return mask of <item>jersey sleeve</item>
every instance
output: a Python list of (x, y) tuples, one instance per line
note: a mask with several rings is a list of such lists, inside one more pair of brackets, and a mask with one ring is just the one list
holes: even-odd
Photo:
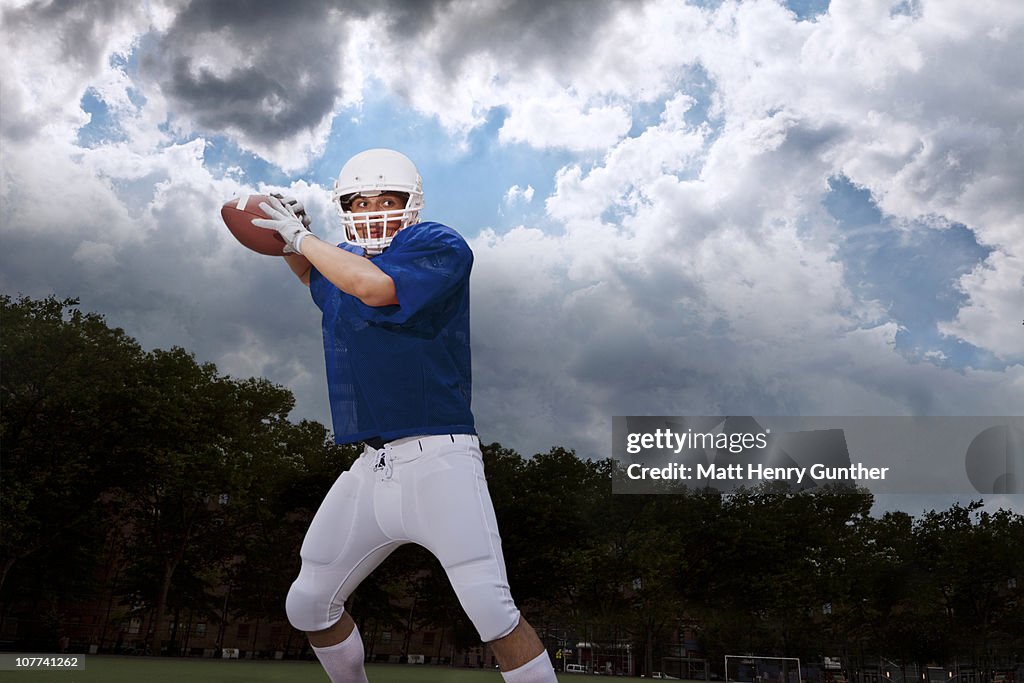
[(446, 307), (451, 294), (468, 280), (473, 261), (472, 252), (463, 238), (453, 231), (438, 224), (431, 224), (418, 231), (415, 237), (404, 242), (401, 249), (395, 249), (388, 257), (375, 261), (381, 269), (391, 277), (395, 284), (396, 294), (399, 304), (379, 307), (373, 307), (357, 302), (360, 316), (369, 322), (402, 325), (415, 322), (419, 318)]

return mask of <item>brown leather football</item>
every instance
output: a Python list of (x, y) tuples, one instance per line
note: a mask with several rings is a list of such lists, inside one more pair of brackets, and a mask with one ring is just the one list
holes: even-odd
[(261, 254), (279, 256), (284, 254), (285, 242), (276, 230), (254, 226), (252, 220), (258, 218), (269, 218), (259, 207), (262, 202), (268, 202), (269, 196), (260, 194), (244, 194), (225, 203), (220, 211), (225, 224), (237, 240), (246, 247)]

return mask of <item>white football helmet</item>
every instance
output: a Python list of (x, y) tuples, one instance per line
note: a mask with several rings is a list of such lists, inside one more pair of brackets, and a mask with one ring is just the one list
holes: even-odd
[[(419, 221), (419, 214), (423, 206), (422, 178), (411, 160), (399, 152), (388, 149), (370, 149), (355, 155), (343, 167), (334, 185), (332, 200), (339, 213), (349, 241), (365, 248), (368, 254), (377, 255), (387, 248), (397, 232)], [(408, 194), (408, 198), (405, 209), (368, 212), (353, 212), (345, 209), (349, 202), (357, 196), (372, 197), (388, 191)], [(375, 238), (371, 236), (371, 225), (383, 228), (382, 236)], [(388, 227), (390, 222), (401, 220), (399, 227), (391, 232)]]

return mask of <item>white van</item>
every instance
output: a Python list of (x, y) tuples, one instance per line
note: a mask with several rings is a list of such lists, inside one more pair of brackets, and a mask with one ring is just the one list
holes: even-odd
[(576, 664), (567, 664), (565, 670), (566, 673), (588, 673), (587, 669), (584, 665)]

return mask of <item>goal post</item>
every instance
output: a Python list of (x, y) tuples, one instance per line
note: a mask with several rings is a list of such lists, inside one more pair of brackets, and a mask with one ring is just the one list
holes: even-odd
[(747, 655), (725, 655), (725, 668), (724, 677), (726, 683), (803, 683), (800, 658)]

